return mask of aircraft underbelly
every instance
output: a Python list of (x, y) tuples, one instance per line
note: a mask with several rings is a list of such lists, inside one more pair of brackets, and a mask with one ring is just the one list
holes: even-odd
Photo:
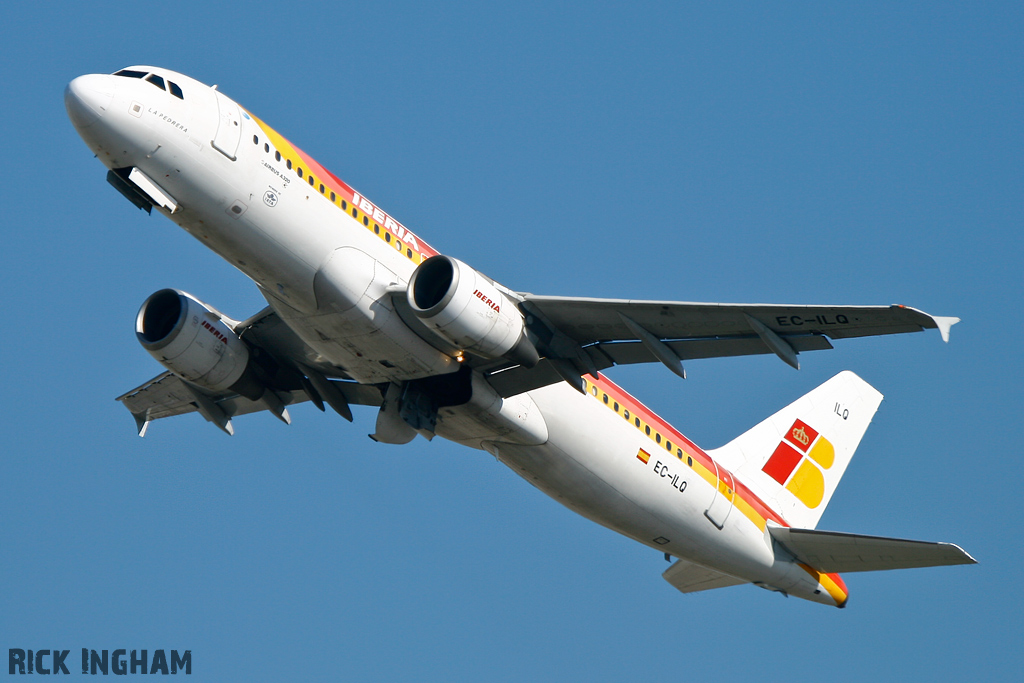
[(528, 393), (503, 399), (483, 378), (479, 373), (473, 373), (470, 377), (471, 398), (466, 404), (439, 408), (436, 429), (436, 435), (470, 447), (487, 449), (493, 453), (500, 446), (511, 444), (535, 447), (548, 443), (549, 433), (543, 413)]

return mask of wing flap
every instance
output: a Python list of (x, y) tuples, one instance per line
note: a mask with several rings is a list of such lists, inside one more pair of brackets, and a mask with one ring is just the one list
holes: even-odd
[[(689, 340), (670, 341), (665, 343), (683, 360), (763, 354), (774, 353), (757, 335), (749, 337), (732, 339)], [(507, 366), (485, 372), (489, 383), (504, 398), (559, 382), (562, 378), (549, 361), (545, 359), (532, 369), (522, 366)], [(599, 371), (615, 365), (620, 365), (657, 362), (658, 358), (641, 342), (635, 341), (595, 343), (583, 348), (592, 360), (594, 367)], [(828, 349), (833, 348), (826, 337), (819, 335), (800, 335), (786, 339), (797, 352)]]
[[(519, 365), (497, 370), (487, 375), (487, 381), (501, 397), (506, 398), (530, 391), (562, 381), (562, 377), (548, 359), (542, 359), (534, 369)], [(608, 363), (605, 367), (612, 365)]]
[[(749, 355), (767, 354), (774, 353), (757, 335), (740, 337), (705, 339), (690, 339), (664, 342), (683, 360), (688, 360)], [(617, 365), (654, 362), (658, 360), (640, 342), (625, 341), (599, 343), (595, 345)], [(796, 352), (833, 348), (828, 339), (820, 335), (788, 336), (787, 340)]]
[(871, 571), (967, 564), (975, 564), (976, 560), (957, 545), (950, 543), (921, 541), (805, 529), (769, 527), (771, 536), (802, 562), (824, 573)]
[(114, 400), (121, 402), (134, 416), (145, 416), (146, 421), (193, 412), (197, 410), (181, 379), (169, 372), (165, 372)]
[(663, 578), (682, 593), (691, 593), (743, 584), (748, 582), (695, 563), (680, 559), (662, 574)]

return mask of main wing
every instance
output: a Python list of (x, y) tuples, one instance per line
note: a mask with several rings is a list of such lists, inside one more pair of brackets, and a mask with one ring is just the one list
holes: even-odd
[(490, 383), (505, 397), (565, 379), (579, 388), (578, 376), (622, 364), (661, 362), (683, 377), (682, 360), (773, 353), (797, 369), (800, 352), (832, 348), (831, 339), (915, 332), (936, 328), (947, 342), (950, 328), (959, 318), (934, 316), (906, 306), (822, 306), (702, 303), (540, 296), (524, 293), (520, 306), (526, 315), (528, 327), (539, 340), (545, 359), (535, 368), (504, 365), (488, 369)]
[[(581, 376), (617, 365), (660, 361), (683, 377), (682, 360), (774, 353), (796, 368), (798, 352), (833, 348), (830, 339), (911, 332), (936, 327), (947, 341), (950, 327), (960, 319), (932, 316), (907, 306), (871, 307), (693, 303), (539, 296), (524, 294), (520, 303), (529, 329), (544, 357), (537, 366), (530, 368), (505, 361), (489, 362), (477, 358), (469, 363), (481, 371), (501, 396), (507, 397), (565, 380), (582, 391)], [(269, 307), (233, 328), (261, 356), (268, 392), (257, 402), (230, 392), (212, 393), (165, 372), (118, 398), (134, 416), (141, 435), (151, 420), (195, 411), (230, 434), (232, 416), (267, 410), (288, 422), (286, 406), (312, 399), (322, 409), (324, 401), (350, 420), (349, 403), (377, 406), (383, 401), (378, 387), (337, 380), (339, 369), (319, 362), (317, 353), (306, 344)]]
[[(254, 401), (231, 392), (212, 393), (191, 385), (170, 372), (165, 372), (117, 398), (133, 414), (140, 436), (144, 436), (150, 422), (158, 419), (196, 412), (228, 433), (234, 433), (229, 419), (236, 416), (267, 410), (273, 412), (285, 421), (289, 421), (284, 407), (312, 400), (310, 394), (304, 389), (285, 390), (278, 388), (272, 390), (280, 405), (274, 399)], [(326, 380), (341, 393), (347, 404), (379, 406), (383, 400), (379, 390), (375, 385), (362, 385), (349, 381)]]
[(352, 420), (349, 404), (380, 406), (382, 401), (380, 389), (374, 385), (361, 385), (351, 381), (329, 379), (328, 375), (338, 376), (337, 368), (323, 365), (316, 361), (317, 355), (269, 307), (234, 326), (235, 332), (246, 341), (255, 354), (267, 389), (259, 400), (254, 401), (230, 391), (212, 392), (188, 382), (169, 372), (165, 372), (117, 398), (133, 414), (140, 436), (144, 436), (150, 422), (156, 419), (197, 412), (229, 434), (233, 433), (231, 417), (267, 410), (286, 422), (290, 421), (286, 406), (312, 400), (322, 411), (325, 402), (345, 418)]

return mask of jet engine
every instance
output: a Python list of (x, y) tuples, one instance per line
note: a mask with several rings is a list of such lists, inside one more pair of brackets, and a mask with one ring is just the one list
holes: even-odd
[(438, 254), (421, 263), (413, 273), (407, 292), (408, 303), (415, 314), (426, 326), (445, 340), (469, 352), (488, 358), (506, 357), (532, 368), (539, 362), (539, 354), (527, 335), (523, 317), (515, 302), (505, 294), (488, 278), (459, 260)]
[(224, 321), (221, 315), (187, 293), (172, 289), (163, 289), (151, 295), (140, 308), (136, 323), (136, 335), (143, 347), (159, 362), (174, 374), (191, 383), (214, 392), (230, 390), (253, 400), (259, 399), (265, 389), (251, 371), (249, 348)]

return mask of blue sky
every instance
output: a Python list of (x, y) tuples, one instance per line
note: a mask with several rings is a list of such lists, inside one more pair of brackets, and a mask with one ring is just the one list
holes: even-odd
[[(70, 649), (73, 674), (79, 648), (192, 649), (194, 680), (634, 680), (647, 679), (1006, 680), (1018, 677), (1022, 661), (1020, 512), (1022, 381), (1022, 11), (1019, 4), (884, 3), (690, 6), (679, 3), (350, 4), (66, 3), (11, 4), (0, 32), (6, 171), (0, 188), (6, 244), (0, 257), (4, 304), (0, 535), (0, 654), (12, 647)], [(887, 396), (820, 525), (825, 529), (958, 542), (980, 560), (979, 566), (848, 575), (849, 608), (837, 610), (744, 587), (681, 596), (658, 576), (667, 566), (660, 555), (564, 510), (487, 455), (438, 441), (391, 448), (370, 442), (374, 412), (358, 408), (354, 425), (306, 406), (293, 408), (290, 428), (265, 415), (240, 418), (230, 439), (194, 415), (155, 424), (138, 440), (129, 414), (111, 399), (161, 371), (133, 338), (137, 307), (156, 289), (178, 286), (240, 319), (264, 306), (254, 285), (167, 220), (135, 210), (114, 191), (65, 116), (61, 91), (73, 77), (139, 63), (165, 66), (215, 84), (438, 248), (518, 290), (547, 294), (710, 301), (913, 305), (934, 314), (962, 316), (946, 346), (936, 333), (838, 342), (834, 351), (804, 355), (800, 373), (769, 357), (691, 362), (684, 382), (659, 367), (613, 369), (608, 374), (704, 447), (717, 447), (842, 369), (854, 370)]]

